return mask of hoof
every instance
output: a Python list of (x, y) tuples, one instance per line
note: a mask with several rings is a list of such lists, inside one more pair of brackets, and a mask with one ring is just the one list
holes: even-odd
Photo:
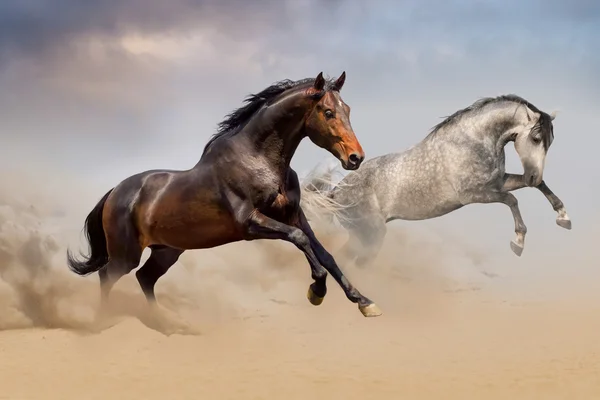
[(511, 245), (510, 243), (511, 249), (516, 255), (520, 257), (522, 255), (524, 247), (521, 245), (520, 245), (513, 241), (511, 241)]
[(572, 229), (572, 223), (570, 219), (566, 218), (557, 218), (556, 221), (557, 225), (565, 229), (570, 230)]
[(315, 294), (311, 287), (309, 287), (307, 295), (307, 297), (309, 301), (312, 305), (317, 306), (321, 305), (324, 299), (324, 297), (321, 297)]
[(359, 309), (363, 315), (363, 316), (368, 317), (376, 317), (382, 315), (382, 311), (380, 309), (376, 304), (372, 303), (366, 306), (360, 306), (359, 304)]

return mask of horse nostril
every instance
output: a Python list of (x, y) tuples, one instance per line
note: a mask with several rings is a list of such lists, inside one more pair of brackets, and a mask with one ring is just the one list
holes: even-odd
[(351, 164), (355, 165), (360, 163), (361, 159), (362, 158), (355, 153), (351, 153), (353, 154), (350, 154), (348, 159)]

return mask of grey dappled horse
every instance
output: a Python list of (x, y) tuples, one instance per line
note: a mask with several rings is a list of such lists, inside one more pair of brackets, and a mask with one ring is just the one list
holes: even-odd
[[(386, 223), (393, 220), (423, 220), (442, 216), (471, 203), (503, 203), (509, 207), (514, 218), (516, 237), (511, 243), (511, 248), (518, 257), (522, 254), (527, 229), (523, 221), (516, 197), (509, 192), (526, 187), (534, 187), (541, 191), (558, 214), (556, 221), (559, 226), (571, 230), (571, 222), (562, 201), (550, 190), (543, 179), (546, 154), (554, 139), (552, 120), (556, 117), (542, 111), (524, 99), (515, 95), (505, 95), (493, 98), (484, 98), (450, 116), (433, 128), (430, 134), (416, 145), (403, 152), (387, 154), (365, 161), (359, 170), (349, 173), (335, 188), (322, 176), (314, 173), (304, 183), (303, 201), (308, 214), (317, 215), (323, 212), (331, 218), (334, 214), (351, 235), (343, 250), (346, 255), (356, 259), (357, 265), (365, 265), (378, 254), (386, 232)], [(524, 169), (524, 175), (505, 173), (505, 145), (512, 140)]]

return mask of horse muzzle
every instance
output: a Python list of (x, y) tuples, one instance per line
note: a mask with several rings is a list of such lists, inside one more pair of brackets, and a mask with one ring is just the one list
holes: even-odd
[(525, 180), (525, 184), (529, 187), (536, 187), (541, 184), (542, 180), (542, 175), (536, 172), (532, 172), (532, 173), (527, 174), (524, 176)]
[(360, 166), (362, 163), (364, 159), (364, 155), (362, 154), (356, 153), (352, 153), (348, 156), (347, 160), (342, 160), (342, 164), (344, 169), (349, 170), (357, 170)]

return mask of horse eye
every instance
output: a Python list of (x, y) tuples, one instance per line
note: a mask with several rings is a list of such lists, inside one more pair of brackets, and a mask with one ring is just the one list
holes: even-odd
[(539, 144), (541, 141), (541, 137), (537, 136), (533, 136), (532, 139), (532, 140), (535, 144)]
[(326, 110), (324, 114), (325, 114), (325, 116), (329, 119), (333, 118), (334, 116), (333, 112), (330, 110)]

